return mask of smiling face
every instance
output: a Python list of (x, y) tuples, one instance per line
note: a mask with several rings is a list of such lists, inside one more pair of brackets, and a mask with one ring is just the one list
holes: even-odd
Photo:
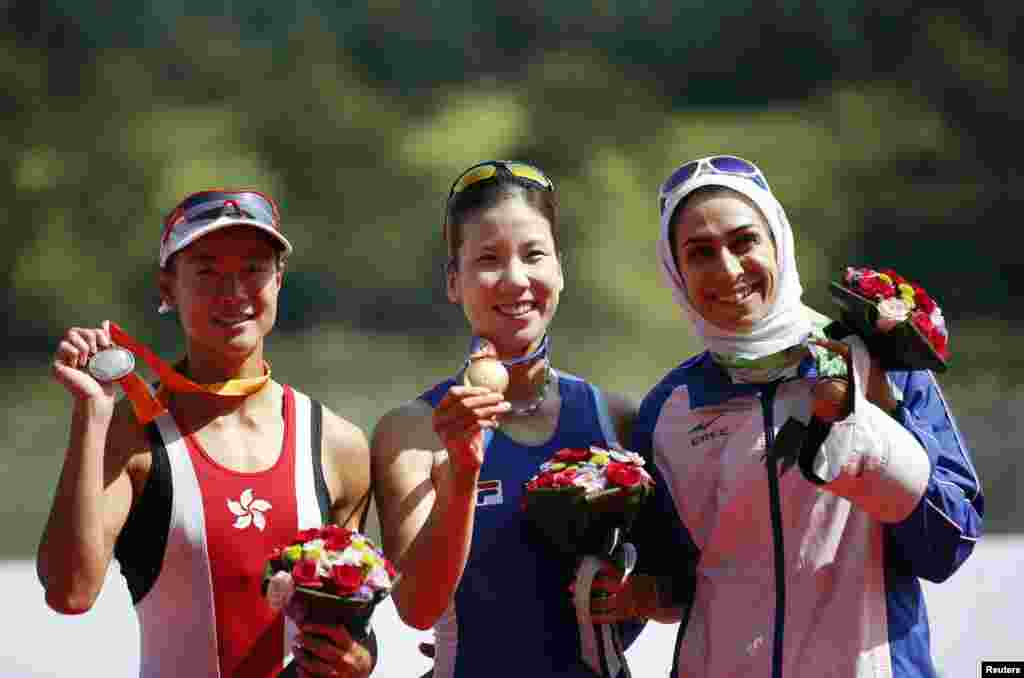
[(697, 312), (708, 322), (722, 330), (740, 333), (748, 333), (755, 324), (767, 315), (776, 297), (779, 275), (776, 250), (767, 221), (751, 200), (733, 190), (716, 188), (697, 192), (687, 198), (675, 214), (672, 225), (673, 251), (678, 269), (685, 283), (689, 301)]
[(160, 285), (163, 298), (176, 307), (190, 347), (201, 347), (218, 354), (248, 355), (261, 346), (262, 339), (271, 331), (276, 319), (278, 295), (284, 274), (278, 262), (278, 250), (268, 236), (252, 228), (232, 227), (214, 232), (197, 240), (175, 255), (168, 269), (160, 273)]
[(550, 223), (539, 211), (525, 202), (519, 194), (513, 194), (493, 206), (471, 214), (461, 225), (462, 239), (447, 279), (448, 300), (461, 305), (475, 335), (490, 339), (501, 357), (506, 359), (522, 355), (537, 347), (556, 311), (564, 280)]

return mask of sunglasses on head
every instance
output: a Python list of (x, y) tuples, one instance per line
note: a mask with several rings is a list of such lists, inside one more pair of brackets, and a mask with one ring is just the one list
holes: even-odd
[(544, 190), (554, 190), (553, 182), (539, 169), (523, 162), (496, 160), (480, 163), (471, 167), (461, 174), (453, 183), (449, 193), (448, 200), (470, 187), (483, 181), (497, 178), (501, 176), (521, 179)]
[(279, 230), (279, 211), (275, 202), (264, 194), (254, 191), (236, 191), (212, 190), (195, 193), (185, 198), (166, 219), (164, 223), (164, 239), (172, 229), (183, 222), (211, 220), (224, 216), (234, 216), (255, 221)]
[(659, 212), (663, 213), (668, 199), (678, 188), (691, 179), (702, 174), (714, 174), (736, 176), (748, 179), (764, 190), (771, 192), (768, 183), (762, 171), (753, 163), (742, 158), (729, 155), (715, 155), (687, 162), (675, 170), (662, 185), (659, 191)]

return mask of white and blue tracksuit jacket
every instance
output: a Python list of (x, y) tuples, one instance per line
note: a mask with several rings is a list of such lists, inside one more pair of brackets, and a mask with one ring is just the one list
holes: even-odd
[(632, 536), (640, 551), (640, 571), (666, 576), (678, 602), (688, 606), (677, 640), (673, 676), (692, 678), (864, 678), (868, 677), (935, 678), (930, 652), (928, 620), (919, 578), (941, 583), (966, 560), (980, 534), (984, 500), (971, 457), (933, 375), (928, 371), (888, 372), (890, 384), (903, 400), (893, 416), (861, 406), (861, 425), (874, 426), (873, 436), (891, 446), (896, 461), (903, 452), (919, 457), (921, 495), (917, 494), (896, 522), (881, 522), (867, 505), (886, 502), (866, 479), (859, 500), (843, 499), (826, 484), (810, 482), (795, 459), (771, 458), (776, 435), (789, 417), (807, 421), (814, 366), (806, 360), (792, 377), (767, 384), (736, 384), (705, 352), (673, 370), (644, 398), (631, 447), (651, 460), (658, 491)]

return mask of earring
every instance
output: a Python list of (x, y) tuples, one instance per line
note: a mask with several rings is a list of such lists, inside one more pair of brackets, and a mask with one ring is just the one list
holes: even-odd
[(158, 308), (158, 314), (166, 314), (172, 311), (174, 307), (170, 303), (162, 299)]

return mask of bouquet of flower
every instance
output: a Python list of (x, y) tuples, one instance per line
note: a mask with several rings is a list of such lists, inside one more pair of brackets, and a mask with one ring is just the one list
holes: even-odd
[(842, 283), (832, 282), (829, 288), (834, 299), (842, 308), (840, 319), (864, 340), (871, 354), (877, 357), (884, 369), (929, 369), (939, 372), (946, 371), (949, 356), (948, 333), (941, 309), (923, 288), (888, 269), (878, 271), (867, 268), (847, 267)]
[(355, 640), (364, 640), (369, 634), (369, 620), (375, 606), (389, 594), (396, 576), (395, 569), (378, 548), (363, 534), (335, 525), (300, 531), (290, 543), (273, 551), (266, 564), (263, 583), (264, 594), (272, 608), (281, 609), (297, 624), (309, 622), (344, 625)]
[(644, 458), (633, 452), (592, 447), (586, 448), (564, 448), (541, 465), (538, 472), (526, 483), (522, 502), (528, 521), (555, 547), (565, 555), (594, 554), (609, 555), (617, 544), (619, 535), (630, 528), (643, 503), (653, 490), (653, 480), (643, 468)]

